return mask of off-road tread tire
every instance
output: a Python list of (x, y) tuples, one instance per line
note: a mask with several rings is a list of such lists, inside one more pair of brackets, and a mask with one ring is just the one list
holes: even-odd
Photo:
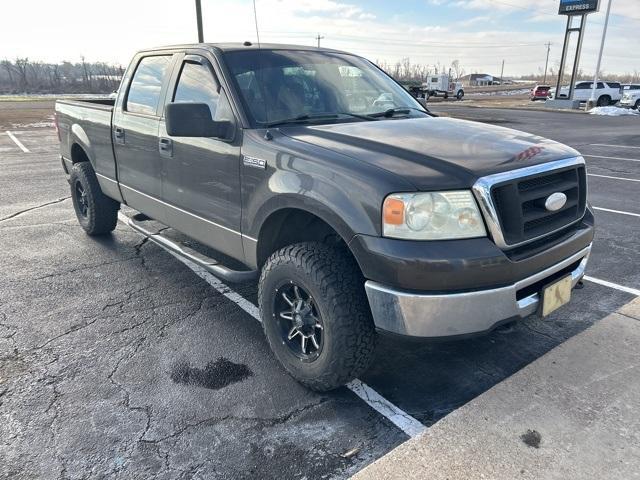
[[(373, 359), (376, 342), (376, 334), (364, 287), (364, 279), (354, 258), (346, 249), (315, 242), (306, 242), (291, 245), (281, 249), (272, 254), (264, 265), (259, 282), (259, 304), (266, 336), (272, 350), (287, 372), (300, 383), (314, 391), (327, 391), (342, 386), (357, 377), (369, 367)], [(272, 320), (270, 315), (272, 308), (274, 291), (265, 291), (267, 279), (283, 266), (293, 266), (300, 274), (315, 284), (321, 295), (313, 295), (325, 324), (325, 344), (332, 342), (332, 358), (326, 358), (327, 365), (320, 374), (312, 377), (306, 376), (300, 369), (305, 367), (301, 361), (279, 354), (275, 342), (282, 342), (281, 338), (269, 334), (267, 323)]]
[[(117, 215), (121, 204), (103, 194), (94, 171), (89, 162), (78, 162), (73, 165), (70, 175), (70, 183), (72, 199), (79, 223), (88, 235), (93, 236), (104, 235), (113, 231), (117, 224)], [(76, 181), (80, 181), (87, 193), (89, 205), (87, 218), (82, 218), (79, 212), (75, 196), (75, 187)]]

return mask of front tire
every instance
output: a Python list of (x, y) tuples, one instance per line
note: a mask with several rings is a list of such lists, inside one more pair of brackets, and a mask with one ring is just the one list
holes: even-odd
[(343, 385), (358, 376), (368, 368), (373, 358), (376, 336), (364, 288), (364, 280), (354, 259), (346, 250), (315, 242), (306, 242), (288, 246), (273, 253), (263, 268), (259, 283), (259, 304), (265, 333), (271, 349), (286, 371), (299, 382), (309, 388), (318, 391), (327, 391)]
[(458, 100), (462, 100), (464, 96), (464, 93), (461, 89), (459, 92), (458, 90), (456, 97)]
[(114, 200), (104, 195), (100, 187), (90, 162), (80, 162), (73, 165), (70, 175), (71, 196), (78, 221), (87, 234), (93, 236), (108, 234), (115, 229), (117, 222), (117, 215), (120, 204)]
[(640, 112), (640, 98), (638, 101), (636, 101), (634, 109)]

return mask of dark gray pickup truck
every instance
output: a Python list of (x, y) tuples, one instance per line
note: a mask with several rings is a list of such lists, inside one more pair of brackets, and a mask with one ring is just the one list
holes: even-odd
[[(585, 162), (578, 152), (567, 146), (516, 130), (434, 116), (383, 71), (361, 57), (333, 50), (281, 45), (247, 44), (199, 44), (167, 47), (140, 52), (133, 58), (114, 100), (57, 101), (56, 116), (64, 171), (68, 174), (75, 211), (82, 227), (91, 235), (110, 234), (119, 218), (153, 241), (227, 281), (248, 281), (259, 277), (259, 305), (266, 337), (275, 355), (290, 374), (307, 387), (323, 391), (344, 384), (367, 368), (372, 358), (377, 332), (424, 338), (461, 337), (489, 331), (501, 324), (536, 313), (546, 315), (570, 300), (571, 292), (583, 277), (592, 244), (594, 217), (588, 206)], [(165, 232), (177, 230), (196, 242), (178, 242)], [(121, 204), (135, 211), (128, 216), (119, 213)], [(148, 225), (159, 223), (173, 228), (161, 231)]]

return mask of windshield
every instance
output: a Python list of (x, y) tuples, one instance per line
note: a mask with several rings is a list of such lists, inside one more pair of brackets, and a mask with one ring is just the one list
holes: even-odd
[(382, 116), (395, 118), (425, 116), (424, 109), (412, 96), (388, 76), (368, 61), (356, 56), (345, 54), (296, 50), (248, 50), (227, 52), (224, 56), (250, 119), (257, 126), (300, 121), (324, 123), (339, 121), (357, 121), (378, 119)]

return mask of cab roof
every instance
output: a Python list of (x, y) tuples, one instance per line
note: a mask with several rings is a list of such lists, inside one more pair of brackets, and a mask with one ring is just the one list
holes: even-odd
[(270, 51), (277, 50), (296, 50), (322, 52), (343, 53), (349, 53), (342, 51), (333, 49), (304, 45), (265, 43), (250, 42), (210, 43), (197, 43), (172, 45), (140, 50), (144, 52), (167, 50), (172, 50), (194, 48), (200, 48), (204, 47), (221, 52), (225, 52), (249, 50), (266, 50)]

